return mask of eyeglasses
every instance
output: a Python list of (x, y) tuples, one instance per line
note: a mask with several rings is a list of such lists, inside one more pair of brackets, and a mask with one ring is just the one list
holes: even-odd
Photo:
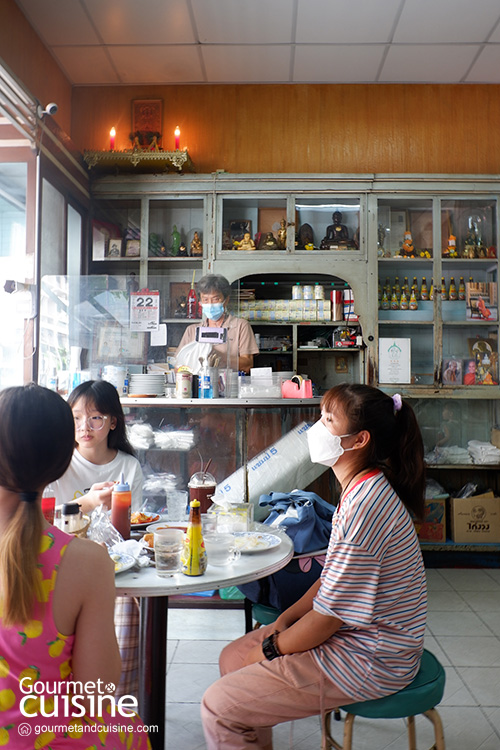
[(101, 430), (104, 426), (105, 421), (110, 417), (106, 416), (99, 416), (85, 417), (75, 416), (74, 419), (76, 430), (83, 429), (86, 423), (91, 431), (97, 431)]

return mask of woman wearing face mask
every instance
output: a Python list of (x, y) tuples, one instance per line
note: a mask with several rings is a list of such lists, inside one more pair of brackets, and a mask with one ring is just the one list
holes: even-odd
[[(248, 321), (231, 315), (228, 311), (228, 305), (231, 293), (231, 287), (227, 279), (220, 275), (209, 274), (201, 278), (197, 285), (198, 298), (202, 306), (203, 326), (226, 328), (228, 345), (215, 345), (213, 348), (220, 358), (219, 365), (226, 366), (226, 354), (229, 349), (231, 361), (230, 368), (248, 373), (253, 365), (254, 357), (259, 351), (252, 329)], [(191, 325), (185, 330), (177, 351), (178, 364), (183, 364), (179, 354), (184, 347), (195, 340), (197, 325)]]
[(321, 577), (298, 602), (281, 614), (274, 623), (246, 635), (224, 648), (219, 661), (222, 677), (207, 690), (202, 700), (202, 715), (208, 750), (254, 747), (272, 750), (272, 725), (320, 713), (340, 705), (381, 697), (395, 692), (409, 684), (418, 671), (423, 645), (426, 616), (426, 581), (421, 552), (409, 510), (419, 517), (423, 514), (425, 485), (422, 437), (412, 408), (398, 396), (391, 397), (370, 386), (343, 383), (327, 392), (321, 401), (321, 419), (307, 431), (311, 460), (331, 467), (343, 491), (332, 521), (332, 530), (325, 564)]

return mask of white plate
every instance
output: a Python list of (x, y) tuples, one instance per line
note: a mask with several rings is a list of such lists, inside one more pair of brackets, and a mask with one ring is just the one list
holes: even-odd
[(110, 558), (114, 561), (115, 567), (115, 574), (121, 573), (126, 571), (130, 569), (134, 566), (136, 562), (135, 558), (129, 555), (124, 554), (120, 553), (112, 553)]
[(253, 532), (232, 532), (237, 541), (237, 547), (241, 553), (254, 553), (268, 550), (278, 546), (281, 544), (281, 538), (275, 535), (269, 533)]
[(187, 520), (185, 521), (177, 521), (179, 522), (174, 521), (170, 522), (166, 521), (160, 521), (151, 524), (146, 527), (146, 533), (154, 533), (155, 529), (164, 527), (165, 528), (179, 528), (183, 530), (187, 529), (188, 524)]
[(150, 514), (150, 517), (148, 521), (140, 523), (135, 523), (131, 522), (131, 530), (145, 530), (148, 526), (161, 520), (161, 516), (158, 514)]

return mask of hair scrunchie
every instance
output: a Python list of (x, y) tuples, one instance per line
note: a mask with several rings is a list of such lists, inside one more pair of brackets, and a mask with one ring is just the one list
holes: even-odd
[(21, 491), (20, 494), (19, 492), (21, 501), (28, 502), (26, 503), (31, 503), (35, 502), (38, 497), (39, 492), (33, 491)]
[(394, 406), (394, 414), (395, 414), (401, 410), (402, 406), (402, 399), (400, 394), (395, 394), (392, 398)]

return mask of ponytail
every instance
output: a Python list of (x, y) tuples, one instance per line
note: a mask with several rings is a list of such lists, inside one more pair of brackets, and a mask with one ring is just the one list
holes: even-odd
[(0, 576), (3, 608), (2, 619), (4, 627), (10, 627), (16, 624), (24, 625), (31, 618), (35, 597), (42, 601), (40, 579), (37, 566), (43, 527), (43, 518), (40, 503), (20, 501), (16, 510), (2, 536), (0, 548)]
[(370, 433), (370, 440), (365, 450), (359, 451), (360, 457), (359, 471), (368, 468), (378, 468), (383, 471), (404, 504), (419, 521), (423, 517), (425, 501), (425, 473), (423, 441), (417, 419), (411, 406), (398, 395), (391, 397), (376, 388), (366, 385), (345, 383), (331, 389), (322, 397), (321, 408), (326, 412), (331, 411), (334, 403), (340, 405), (348, 421), (348, 432), (353, 433), (365, 430)]
[(422, 520), (424, 515), (425, 499), (425, 473), (423, 441), (420, 430), (414, 411), (406, 401), (402, 401), (401, 410), (395, 414), (396, 436), (393, 450), (383, 470), (401, 499), (418, 520)]
[(4, 626), (23, 625), (31, 618), (36, 596), (42, 601), (38, 561), (44, 524), (40, 500), (44, 487), (62, 476), (70, 464), (74, 443), (74, 423), (71, 409), (57, 393), (33, 384), (22, 387), (8, 388), (0, 392), (0, 475), (1, 499), (14, 505), (12, 514), (3, 529), (0, 547), (0, 595), (2, 607), (1, 617)]

